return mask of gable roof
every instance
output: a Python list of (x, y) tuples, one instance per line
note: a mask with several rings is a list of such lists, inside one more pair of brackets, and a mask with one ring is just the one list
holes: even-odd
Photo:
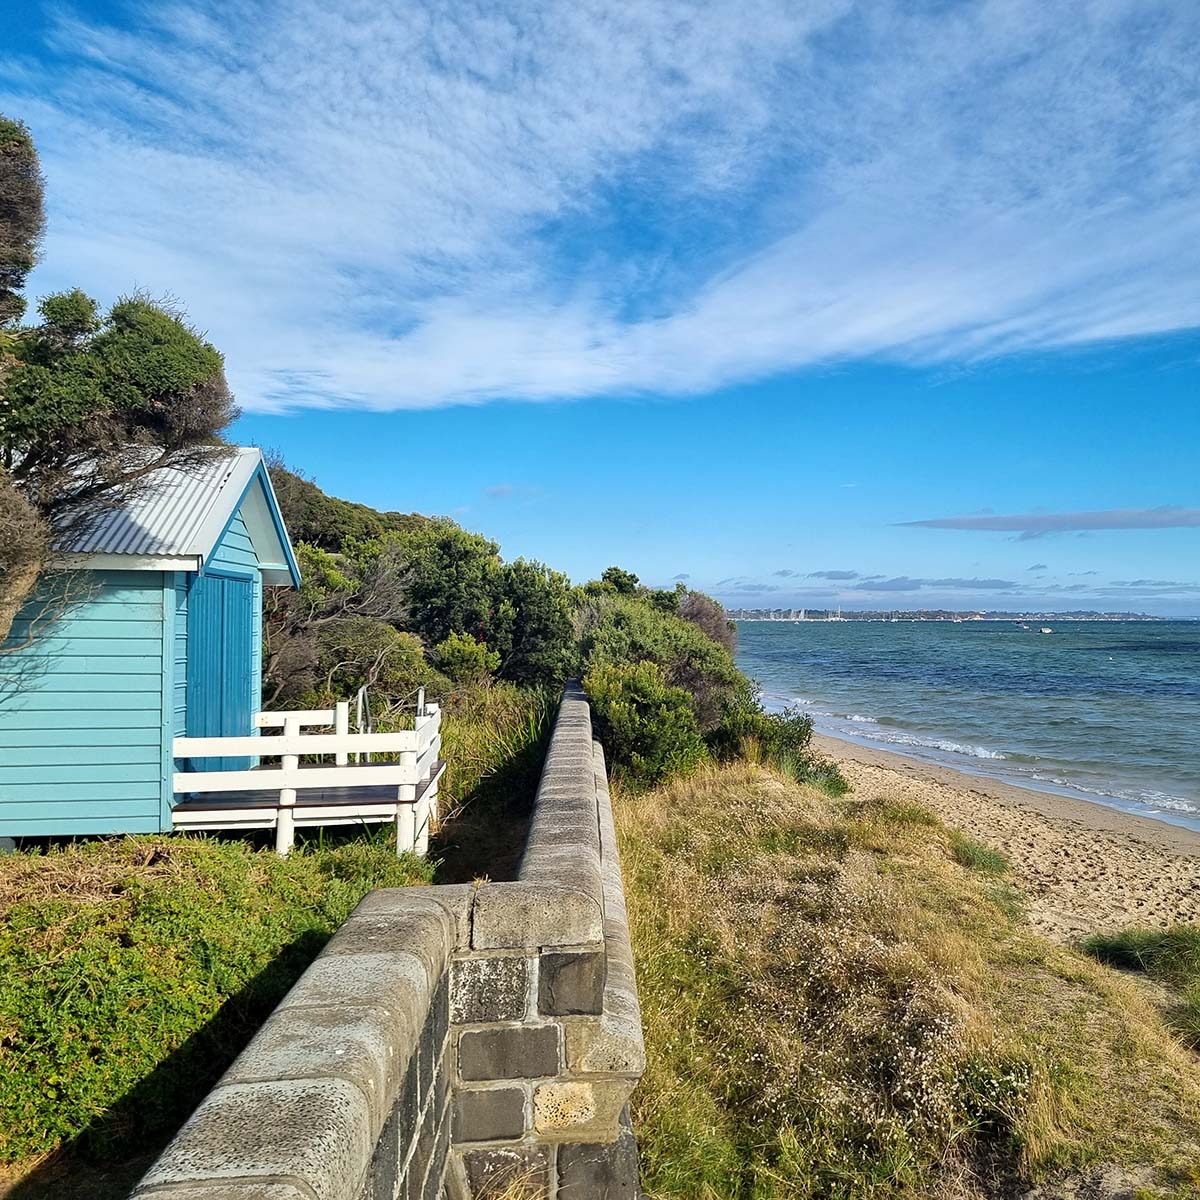
[(217, 456), (190, 472), (167, 467), (151, 476), (152, 482), (120, 506), (104, 512), (89, 526), (72, 537), (63, 550), (65, 566), (86, 569), (162, 570), (200, 571), (240, 510), (245, 521), (265, 583), (299, 586), (299, 572), (262, 456), (257, 448), (230, 447), (228, 453)]

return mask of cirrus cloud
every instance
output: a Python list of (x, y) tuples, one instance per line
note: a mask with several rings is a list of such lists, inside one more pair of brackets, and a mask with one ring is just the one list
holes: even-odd
[(1019, 540), (1029, 540), (1057, 533), (1109, 530), (1138, 530), (1200, 527), (1200, 509), (1175, 506), (1163, 506), (1154, 508), (1001, 515), (989, 513), (901, 522), (902, 526), (958, 530), (1019, 533)]
[(46, 53), (0, 64), (0, 107), (32, 124), (50, 180), (51, 225), (38, 288), (81, 285), (105, 297), (137, 285), (178, 295), (227, 356), (230, 379), (248, 410), (343, 404), (375, 409), (629, 393), (687, 394), (811, 365), (872, 357), (919, 363), (962, 361), (1200, 326), (1200, 87), (1194, 67), (1200, 6), (1157, 0), (1114, 0), (1083, 6), (1020, 0), (925, 6), (863, 0), (582, 3), (331, 5), (320, 0), (145, 3), (125, 30), (54, 7)]

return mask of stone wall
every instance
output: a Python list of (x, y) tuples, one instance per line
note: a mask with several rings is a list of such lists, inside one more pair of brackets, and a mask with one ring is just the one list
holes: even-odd
[(632, 1200), (637, 1194), (636, 1153), (625, 1107), (644, 1066), (640, 1018), (603, 753), (592, 737), (589, 707), (581, 692), (567, 689), (551, 741), (517, 881), (376, 891), (365, 898), (136, 1188), (137, 1200), (472, 1200), (504, 1194), (559, 1200)]

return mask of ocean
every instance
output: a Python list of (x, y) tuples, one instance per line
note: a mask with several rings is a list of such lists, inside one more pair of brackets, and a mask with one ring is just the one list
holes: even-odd
[[(1012, 622), (847, 622), (739, 622), (738, 666), (761, 684), (765, 706), (776, 709), (795, 703), (811, 716), (818, 732), (1032, 788), (1065, 794), (1200, 829), (1200, 622), (1030, 622), (1027, 630)], [(1054, 630), (1049, 636), (1038, 632), (1043, 623)]]

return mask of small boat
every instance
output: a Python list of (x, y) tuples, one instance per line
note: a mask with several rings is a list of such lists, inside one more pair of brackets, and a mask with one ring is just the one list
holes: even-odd
[(1042, 634), (1051, 634), (1054, 632), (1052, 628), (1048, 627), (1041, 627), (1039, 631)]

